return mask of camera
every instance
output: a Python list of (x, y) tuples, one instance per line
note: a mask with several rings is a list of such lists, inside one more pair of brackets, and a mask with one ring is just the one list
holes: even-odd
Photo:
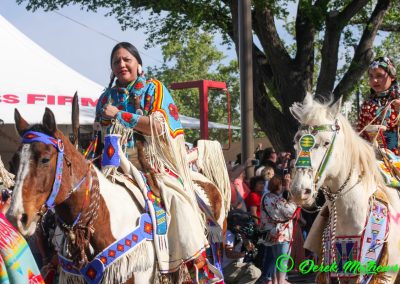
[[(241, 250), (245, 252), (244, 262), (252, 262), (255, 258), (258, 252), (258, 251), (254, 244), (257, 244), (259, 233), (254, 218), (249, 213), (238, 210), (231, 210), (228, 215), (228, 228), (231, 232), (235, 234), (236, 240), (243, 243)], [(252, 250), (249, 250), (245, 247), (250, 243), (254, 245)]]
[(2, 202), (6, 202), (10, 197), (12, 193), (10, 190), (6, 189), (2, 189), (1, 194), (1, 200)]
[(257, 159), (253, 159), (252, 161), (251, 159), (251, 164), (252, 166), (256, 166), (256, 167), (260, 165), (260, 161)]

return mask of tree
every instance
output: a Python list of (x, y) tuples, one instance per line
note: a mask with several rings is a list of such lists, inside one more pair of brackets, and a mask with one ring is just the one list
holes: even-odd
[[(253, 52), (254, 96), (254, 109), (255, 119), (277, 149), (291, 149), (292, 139), (297, 129), (297, 124), (290, 114), (289, 109), (293, 102), (301, 101), (307, 92), (314, 91), (324, 97), (329, 97), (332, 92), (335, 100), (342, 96), (348, 96), (353, 90), (373, 59), (373, 44), (379, 29), (395, 33), (400, 30), (400, 21), (398, 15), (400, 4), (397, 0), (268, 0), (252, 0), (252, 26), (254, 34)], [(143, 26), (147, 27), (150, 44), (160, 43), (193, 27), (200, 27), (205, 31), (220, 32), (227, 42), (231, 42), (238, 49), (238, 0), (139, 0), (133, 1), (91, 0), (17, 0), (18, 3), (28, 2), (27, 9), (34, 9), (54, 10), (70, 4), (77, 4), (86, 9), (94, 11), (101, 7), (110, 9), (109, 15), (116, 16), (123, 28)], [(288, 20), (288, 25), (293, 27), (295, 46), (289, 48), (278, 34), (276, 19)], [(353, 49), (345, 55), (347, 61), (346, 68), (339, 75), (338, 68), (340, 46)], [(292, 21), (287, 19), (289, 5), (297, 5), (296, 18)], [(145, 10), (150, 12), (150, 18), (148, 22), (139, 21), (140, 13)], [(315, 50), (320, 45), (322, 50)]]
[[(232, 61), (225, 65), (221, 62), (225, 57), (222, 52), (218, 51), (213, 42), (213, 36), (196, 28), (191, 29), (183, 32), (176, 38), (170, 38), (162, 43), (162, 51), (164, 59), (164, 66), (149, 68), (149, 76), (154, 76), (168, 86), (172, 83), (177, 82), (184, 82), (205, 79), (226, 82), (229, 91), (231, 95), (231, 123), (238, 126), (240, 122), (240, 113), (238, 112), (239, 102), (239, 91), (238, 68), (237, 61)], [(178, 107), (180, 113), (189, 116), (196, 117), (200, 117), (200, 106), (198, 90), (191, 89), (172, 91), (173, 98)], [(209, 120), (218, 122), (227, 123), (227, 107), (225, 94), (220, 91), (214, 90), (209, 90)], [(227, 131), (210, 131), (210, 138), (223, 142), (227, 142)], [(185, 130), (186, 141), (193, 141), (199, 137), (199, 130)]]

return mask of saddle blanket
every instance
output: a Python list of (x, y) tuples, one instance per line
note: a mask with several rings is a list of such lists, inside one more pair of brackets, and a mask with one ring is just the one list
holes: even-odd
[[(361, 236), (337, 236), (335, 242), (335, 260), (333, 257), (330, 249), (326, 249), (324, 265), (331, 265), (335, 262), (337, 266), (337, 271), (330, 273), (328, 277), (353, 278), (359, 278), (357, 283), (366, 284), (370, 282), (374, 271), (369, 271), (368, 265), (370, 262), (375, 263), (377, 267), (382, 255), (384, 242), (388, 231), (388, 226), (389, 222), (388, 217), (388, 210), (386, 205), (382, 202), (375, 199), (369, 214), (367, 218), (365, 228)], [(327, 240), (324, 247), (331, 248), (331, 240)]]

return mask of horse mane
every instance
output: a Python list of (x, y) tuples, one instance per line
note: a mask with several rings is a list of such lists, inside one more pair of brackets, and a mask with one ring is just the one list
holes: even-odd
[(346, 155), (343, 155), (343, 169), (346, 173), (355, 168), (362, 175), (361, 179), (367, 186), (375, 184), (384, 187), (384, 181), (376, 163), (376, 158), (374, 150), (370, 143), (359, 136), (354, 130), (349, 122), (339, 111), (335, 111), (332, 107), (333, 98), (332, 97), (327, 101), (321, 102), (313, 99), (311, 95), (307, 95), (303, 103), (294, 103), (290, 110), (293, 116), (298, 120), (300, 124), (307, 125), (313, 125), (324, 124), (337, 118), (345, 138), (344, 142), (346, 150)]
[(376, 157), (375, 152), (373, 148), (369, 142), (362, 138), (355, 132), (353, 128), (345, 117), (341, 114), (339, 114), (338, 118), (345, 135), (345, 147), (349, 149), (349, 154), (346, 163), (349, 171), (351, 167), (355, 167), (362, 175), (361, 179), (368, 185), (372, 185), (375, 183), (380, 186), (385, 187), (385, 183), (376, 163)]

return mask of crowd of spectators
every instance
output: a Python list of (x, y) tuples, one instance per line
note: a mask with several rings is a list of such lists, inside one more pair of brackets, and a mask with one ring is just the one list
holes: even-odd
[[(276, 270), (276, 261), (279, 256), (285, 254), (291, 255), (296, 265), (293, 272), (297, 272), (297, 265), (307, 258), (316, 258), (313, 254), (303, 248), (304, 241), (318, 212), (305, 211), (296, 206), (291, 200), (290, 186), (295, 160), (291, 152), (282, 152), (278, 153), (272, 148), (263, 149), (260, 144), (255, 153), (255, 158), (242, 163), (240, 153), (235, 162), (229, 162), (228, 169), (230, 175), (232, 196), (231, 205), (232, 214), (237, 215), (238, 210), (250, 216), (248, 223), (254, 222), (257, 230), (257, 238), (253, 238), (245, 233), (247, 229), (239, 229), (238, 226), (248, 227), (246, 224), (234, 224), (229, 227), (229, 217), (228, 221), (228, 232), (225, 245), (225, 252), (235, 251), (237, 258), (232, 258), (230, 252), (224, 255), (229, 258), (230, 268), (224, 269), (225, 283), (288, 284), (288, 276), (284, 273)], [(254, 167), (254, 176), (250, 178), (246, 177), (246, 171), (247, 167)], [(244, 263), (244, 255), (252, 251), (253, 259), (247, 259), (247, 263)], [(233, 273), (231, 267), (246, 267)]]

